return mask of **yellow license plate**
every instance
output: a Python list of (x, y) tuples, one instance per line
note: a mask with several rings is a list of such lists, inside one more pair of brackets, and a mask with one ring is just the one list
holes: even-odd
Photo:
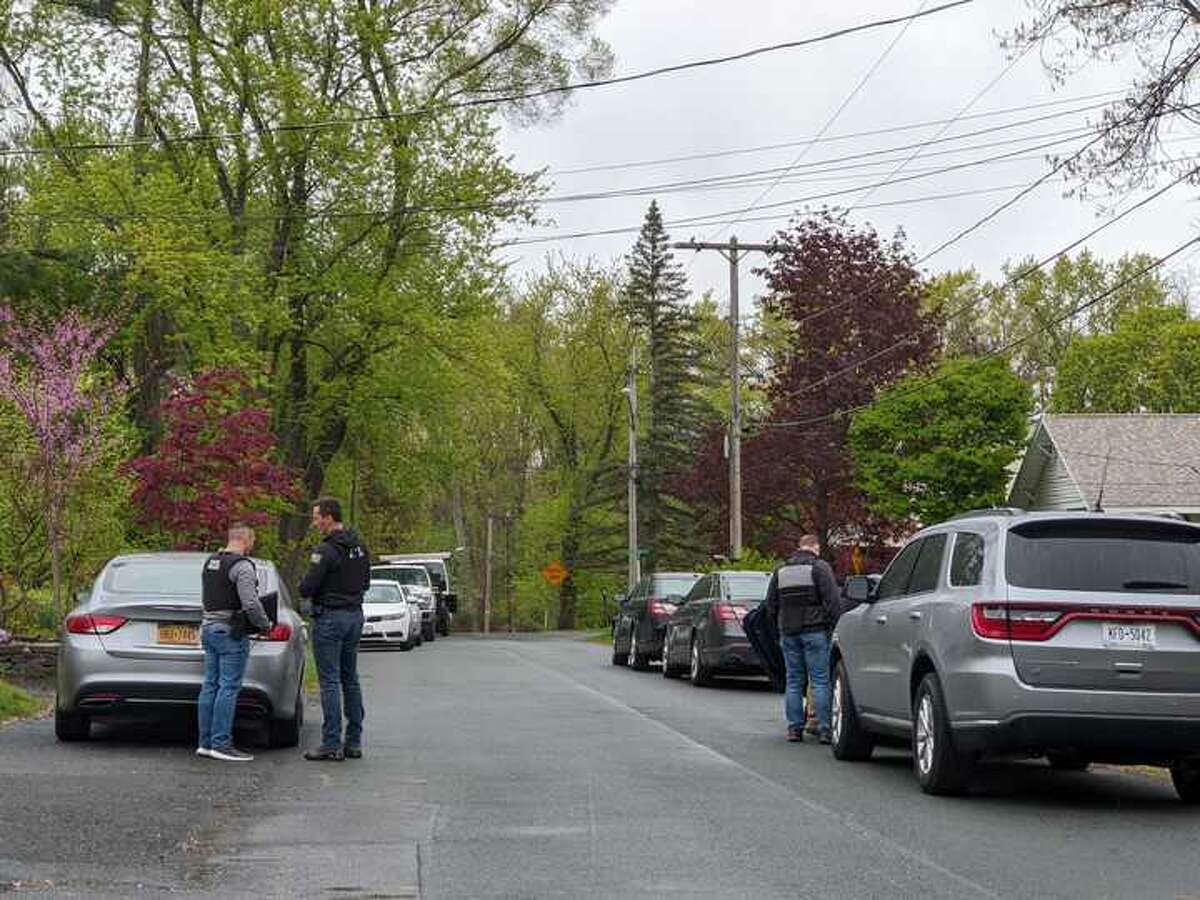
[(195, 625), (165, 624), (159, 624), (157, 631), (158, 644), (166, 645), (199, 646), (199, 627)]

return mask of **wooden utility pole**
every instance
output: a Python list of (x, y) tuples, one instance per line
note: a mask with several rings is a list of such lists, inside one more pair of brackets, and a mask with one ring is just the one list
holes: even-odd
[(492, 593), (493, 530), (494, 515), (488, 512), (486, 522), (484, 591), (484, 610), (483, 633), (490, 634), (490, 628)]
[(640, 567), (637, 500), (638, 460), (637, 434), (638, 418), (637, 387), (637, 351), (636, 346), (632, 349), (628, 380), (624, 392), (627, 396), (629, 408), (627, 491), (628, 495), (628, 579), (630, 593), (634, 590), (640, 580)]
[(771, 252), (773, 248), (770, 244), (740, 244), (735, 235), (726, 243), (689, 241), (672, 243), (674, 249), (716, 250), (729, 261), (730, 275), (729, 317), (731, 329), (730, 377), (731, 381), (731, 408), (728, 438), (730, 513), (729, 536), (731, 559), (740, 559), (742, 547), (741, 431), (739, 285), (739, 262), (747, 252)]

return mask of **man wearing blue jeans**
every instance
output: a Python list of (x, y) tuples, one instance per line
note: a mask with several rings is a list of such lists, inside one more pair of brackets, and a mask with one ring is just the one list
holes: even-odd
[(803, 740), (805, 721), (805, 690), (811, 685), (821, 743), (831, 743), (831, 700), (829, 676), (830, 635), (837, 616), (838, 590), (832, 567), (817, 556), (820, 541), (813, 535), (805, 535), (799, 543), (797, 551), (772, 576), (765, 601), (768, 613), (776, 620), (786, 667), (785, 712), (788, 726), (787, 739), (795, 743)]
[[(302, 597), (311, 598), (313, 606), (313, 648), (318, 671), (323, 717), (322, 741), (320, 746), (303, 754), (307, 760), (332, 761), (361, 758), (364, 708), (357, 670), (357, 657), (363, 623), (362, 600), (370, 581), (369, 551), (354, 531), (343, 525), (341, 504), (334, 498), (322, 498), (312, 508), (312, 523), (324, 537), (313, 554), (299, 590)], [(343, 712), (346, 720), (343, 739)]]
[(198, 699), (199, 742), (197, 755), (225, 761), (242, 762), (251, 761), (253, 756), (233, 747), (232, 730), (237, 700), (249, 655), (248, 630), (269, 629), (270, 623), (258, 598), (255, 568), (249, 556), (255, 542), (254, 530), (239, 523), (230, 527), (226, 547), (206, 560), (202, 573), (202, 606), (201, 643), (204, 653), (204, 680)]

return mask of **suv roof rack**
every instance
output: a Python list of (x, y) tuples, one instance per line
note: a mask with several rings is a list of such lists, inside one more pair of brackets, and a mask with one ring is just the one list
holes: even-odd
[(953, 521), (970, 518), (993, 516), (1017, 516), (1025, 514), (1026, 510), (1015, 507), (992, 507), (965, 511), (952, 517), (947, 521)]

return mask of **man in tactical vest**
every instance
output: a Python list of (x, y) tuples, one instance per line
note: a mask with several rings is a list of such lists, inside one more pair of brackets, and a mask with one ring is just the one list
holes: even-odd
[(226, 761), (244, 762), (253, 760), (253, 756), (233, 747), (232, 730), (237, 700), (249, 655), (248, 632), (270, 629), (271, 624), (259, 600), (255, 567), (248, 555), (255, 545), (255, 532), (245, 524), (235, 523), (228, 530), (226, 548), (206, 559), (202, 574), (202, 607), (201, 642), (204, 653), (204, 680), (198, 700), (199, 739), (198, 755)]
[(768, 587), (765, 603), (769, 614), (776, 620), (786, 667), (785, 709), (789, 741), (802, 741), (805, 723), (805, 692), (810, 681), (818, 723), (818, 731), (821, 743), (830, 743), (831, 700), (829, 678), (830, 635), (836, 620), (839, 600), (836, 580), (830, 565), (817, 556), (820, 541), (813, 535), (805, 535), (800, 541), (796, 552), (773, 575)]
[[(313, 648), (318, 671), (323, 717), (322, 743), (319, 747), (304, 754), (307, 760), (340, 760), (344, 758), (360, 758), (364, 709), (357, 671), (357, 656), (363, 625), (362, 602), (370, 581), (369, 551), (355, 532), (343, 524), (340, 502), (332, 498), (322, 498), (312, 507), (312, 523), (325, 537), (312, 554), (309, 568), (299, 587), (300, 596), (313, 599)], [(342, 732), (344, 699), (346, 721), (344, 741)]]

